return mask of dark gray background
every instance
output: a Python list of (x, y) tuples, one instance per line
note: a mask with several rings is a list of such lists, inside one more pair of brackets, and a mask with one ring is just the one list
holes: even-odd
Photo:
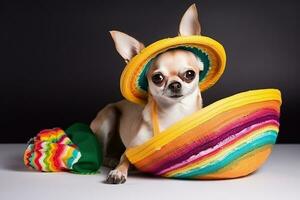
[(223, 44), (227, 52), (228, 59), (226, 71), (218, 84), (203, 94), (204, 101), (206, 105), (221, 98), (243, 91), (251, 89), (275, 87), (282, 91), (283, 101), (279, 142), (286, 143), (300, 143), (300, 135), (297, 129), (299, 119), (297, 115), (299, 111), (298, 103), (300, 98), (299, 91), (300, 82), (298, 77), (300, 73), (299, 59), (299, 17), (300, 3), (296, 0), (249, 1), (219, 0), (187, 1), (178, 0), (168, 1), (84, 1), (80, 2), (70, 1), (48, 1), (34, 2), (26, 1), (22, 3), (14, 1), (2, 2), (0, 6), (1, 13), (0, 23), (1, 29), (0, 42), (1, 57), (0, 61), (1, 73), (0, 85), (1, 97), (1, 127), (0, 142), (26, 142), (28, 138), (35, 135), (41, 129), (59, 126), (64, 128), (76, 121), (89, 123), (100, 109), (106, 104), (121, 99), (119, 88), (119, 76), (125, 64), (116, 51), (108, 31), (114, 29), (128, 33), (143, 42), (147, 45), (159, 39), (175, 36), (178, 31), (178, 25), (181, 17), (188, 6), (195, 2), (198, 7), (203, 34), (212, 37)]

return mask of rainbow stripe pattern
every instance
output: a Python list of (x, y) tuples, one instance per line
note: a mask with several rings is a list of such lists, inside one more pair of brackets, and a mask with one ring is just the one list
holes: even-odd
[(33, 138), (25, 151), (24, 156), (24, 162), (27, 167), (41, 171), (47, 172), (70, 171), (75, 163), (77, 163), (81, 156), (81, 154), (78, 148), (70, 139), (62, 129), (58, 128), (51, 129), (46, 129), (39, 132), (37, 136)]
[(141, 171), (159, 176), (184, 179), (220, 179), (233, 178), (245, 176), (257, 170), (267, 159), (271, 152), (273, 143), (275, 144), (279, 128), (279, 120), (281, 100), (281, 95), (279, 90), (273, 89), (263, 89), (243, 92), (218, 101), (183, 119), (141, 145), (127, 150), (126, 155), (132, 164), (134, 164)]

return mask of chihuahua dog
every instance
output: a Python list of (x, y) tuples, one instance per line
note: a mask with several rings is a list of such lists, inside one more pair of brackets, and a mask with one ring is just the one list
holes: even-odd
[[(103, 147), (103, 154), (106, 159), (109, 146), (109, 142), (114, 138), (114, 134), (118, 133), (122, 142), (126, 148), (134, 147), (143, 143), (153, 137), (153, 123), (151, 119), (151, 106), (149, 102), (155, 101), (157, 108), (158, 125), (161, 132), (183, 118), (202, 108), (202, 99), (199, 87), (198, 88), (200, 70), (203, 70), (203, 64), (199, 58), (191, 52), (185, 50), (173, 49), (165, 52), (156, 57), (153, 63), (147, 73), (148, 89), (148, 103), (144, 106), (137, 105), (125, 100), (110, 104), (100, 111), (91, 123), (90, 127), (99, 139)], [(114, 41), (116, 49), (126, 62), (139, 53), (145, 47), (142, 43), (124, 33), (117, 31), (109, 31)], [(187, 9), (182, 18), (179, 27), (179, 35), (183, 36), (196, 35), (200, 35), (201, 30), (195, 3)], [(123, 151), (123, 153), (116, 168), (110, 171), (107, 177), (106, 183), (117, 184), (124, 183), (126, 180), (130, 164)]]

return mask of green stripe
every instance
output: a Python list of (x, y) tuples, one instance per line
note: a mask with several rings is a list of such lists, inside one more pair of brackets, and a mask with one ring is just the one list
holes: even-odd
[(45, 147), (43, 147), (43, 150), (45, 150), (44, 152), (46, 156), (45, 157), (43, 161), (44, 165), (43, 168), (45, 168), (45, 171), (52, 171), (50, 168), (50, 161), (51, 163), (50, 157), (50, 153), (52, 153), (51, 143), (45, 142)]
[(255, 138), (250, 142), (247, 142), (239, 146), (238, 149), (228, 154), (221, 159), (214, 162), (206, 166), (199, 168), (195, 168), (188, 171), (182, 172), (177, 174), (172, 177), (176, 178), (182, 178), (191, 179), (196, 176), (201, 176), (218, 171), (220, 169), (228, 165), (232, 162), (244, 155), (256, 149), (266, 145), (269, 144), (274, 144), (276, 141), (277, 136), (277, 132), (273, 130), (271, 130), (263, 133), (259, 136)]

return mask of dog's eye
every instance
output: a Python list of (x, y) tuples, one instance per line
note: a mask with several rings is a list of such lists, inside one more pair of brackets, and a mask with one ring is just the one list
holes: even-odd
[(163, 74), (159, 73), (155, 74), (152, 76), (152, 82), (157, 85), (161, 84), (164, 80), (164, 78)]
[(184, 75), (184, 79), (187, 81), (192, 81), (195, 77), (195, 72), (193, 70), (189, 70), (187, 71), (186, 71)]

